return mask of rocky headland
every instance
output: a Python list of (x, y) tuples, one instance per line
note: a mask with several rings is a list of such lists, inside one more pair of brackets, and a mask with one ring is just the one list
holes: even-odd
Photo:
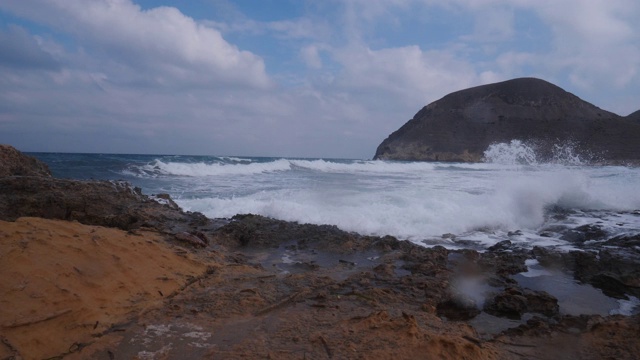
[(201, 214), (182, 211), (167, 195), (148, 196), (122, 182), (61, 180), (51, 177), (43, 164), (6, 146), (0, 146), (0, 169), (13, 160), (38, 170), (34, 172), (13, 171), (0, 178), (0, 359), (361, 359), (604, 359), (635, 359), (640, 351), (640, 316), (599, 314), (591, 309), (569, 309), (563, 300), (524, 281), (522, 274), (538, 271), (564, 274), (572, 285), (600, 289), (616, 300), (640, 296), (639, 238), (613, 238), (608, 246), (594, 247), (591, 241), (602, 235), (593, 227), (577, 227), (566, 234), (584, 250), (561, 253), (543, 248), (521, 249), (505, 241), (484, 252), (424, 247), (391, 237), (363, 236), (326, 225), (320, 226), (281, 221), (254, 215), (239, 215), (231, 219), (208, 219)]
[(616, 164), (639, 163), (640, 156), (640, 111), (625, 117), (603, 110), (548, 82), (534, 78), (520, 78), (471, 88), (452, 93), (422, 108), (413, 118), (386, 138), (378, 147), (374, 158), (386, 160), (473, 162), (482, 162), (484, 153), (491, 144), (508, 143), (513, 140), (519, 140), (534, 146), (541, 160), (552, 158), (554, 145), (572, 144), (586, 162)]

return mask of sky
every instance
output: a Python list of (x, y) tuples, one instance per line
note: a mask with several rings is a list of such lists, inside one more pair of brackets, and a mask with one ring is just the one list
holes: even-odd
[(537, 77), (551, 82), (601, 108), (625, 116), (640, 108), (640, 0), (1, 0), (0, 5), (0, 143), (10, 144), (23, 151), (348, 158), (371, 159), (379, 143), (426, 105), (456, 90), (521, 77)]

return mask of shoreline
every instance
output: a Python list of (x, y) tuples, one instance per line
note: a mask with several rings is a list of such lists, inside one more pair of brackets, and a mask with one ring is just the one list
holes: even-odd
[[(339, 230), (336, 226), (300, 224), (253, 215), (238, 215), (226, 222), (183, 211), (165, 194), (161, 204), (127, 184), (117, 182), (61, 180), (41, 174), (0, 177), (0, 257), (0, 358), (40, 359), (44, 358), (93, 359), (270, 358), (453, 359), (602, 358), (633, 359), (639, 352), (640, 316), (563, 314), (558, 297), (526, 286), (515, 277), (529, 270), (571, 272), (575, 280), (595, 287), (618, 299), (640, 297), (639, 259), (608, 249), (591, 252), (562, 253), (544, 248), (518, 249), (505, 241), (482, 253), (472, 250), (448, 250), (439, 246), (427, 248), (391, 237), (366, 236)], [(505, 322), (510, 327), (482, 331)], [(637, 239), (618, 239), (632, 246)]]

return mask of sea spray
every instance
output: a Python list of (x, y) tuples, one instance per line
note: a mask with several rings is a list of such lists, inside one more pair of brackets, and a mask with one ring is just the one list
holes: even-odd
[(534, 165), (538, 164), (537, 156), (533, 147), (529, 144), (527, 144), (519, 140), (513, 140), (509, 143), (499, 143), (491, 144), (484, 153), (484, 161), (490, 163), (508, 165)]
[(336, 225), (344, 230), (374, 235), (391, 235), (419, 243), (438, 244), (452, 247), (489, 246), (506, 239), (523, 246), (564, 246), (563, 231), (587, 224), (596, 224), (610, 236), (625, 235), (636, 236), (640, 231), (640, 169), (631, 167), (567, 165), (552, 163), (541, 163), (539, 158), (532, 159), (527, 144), (514, 142), (500, 145), (503, 149), (518, 149), (521, 160), (478, 163), (438, 163), (353, 160), (137, 155), (53, 154), (52, 169), (64, 178), (63, 166), (68, 158), (68, 167), (96, 163), (94, 168), (83, 167), (83, 174), (97, 179), (124, 179), (142, 188), (145, 194), (168, 193), (184, 210), (201, 212), (210, 217), (231, 217), (239, 213), (251, 213), (304, 223)]
[(490, 145), (484, 153), (483, 160), (489, 163), (507, 165), (538, 165), (547, 164), (571, 166), (578, 166), (587, 165), (593, 162), (597, 162), (598, 158), (595, 154), (581, 149), (580, 144), (570, 140), (562, 142), (551, 143), (535, 141), (523, 141), (517, 140), (512, 140), (508, 143), (495, 143)]

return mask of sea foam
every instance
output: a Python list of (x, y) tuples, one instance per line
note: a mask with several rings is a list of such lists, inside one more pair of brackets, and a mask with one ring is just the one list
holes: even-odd
[[(184, 210), (201, 212), (210, 217), (231, 217), (240, 213), (254, 213), (279, 219), (304, 223), (336, 225), (344, 230), (373, 235), (391, 235), (421, 243), (454, 245), (451, 237), (443, 238), (443, 234), (455, 234), (456, 238), (488, 246), (505, 239), (524, 244), (551, 246), (563, 246), (563, 239), (539, 235), (541, 229), (551, 226), (572, 227), (587, 222), (602, 221), (605, 228), (615, 234), (640, 230), (640, 217), (632, 214), (634, 210), (640, 209), (640, 170), (633, 168), (604, 166), (600, 167), (580, 165), (573, 149), (557, 147), (556, 158), (547, 163), (540, 163), (533, 149), (523, 142), (513, 141), (506, 144), (496, 144), (485, 152), (486, 163), (441, 163), (356, 160), (239, 158), (160, 158), (139, 167), (138, 174), (161, 179), (153, 183), (163, 185), (162, 192), (168, 192)], [(559, 220), (553, 217), (554, 209), (567, 209), (569, 214)], [(623, 218), (617, 212), (631, 214)]]

